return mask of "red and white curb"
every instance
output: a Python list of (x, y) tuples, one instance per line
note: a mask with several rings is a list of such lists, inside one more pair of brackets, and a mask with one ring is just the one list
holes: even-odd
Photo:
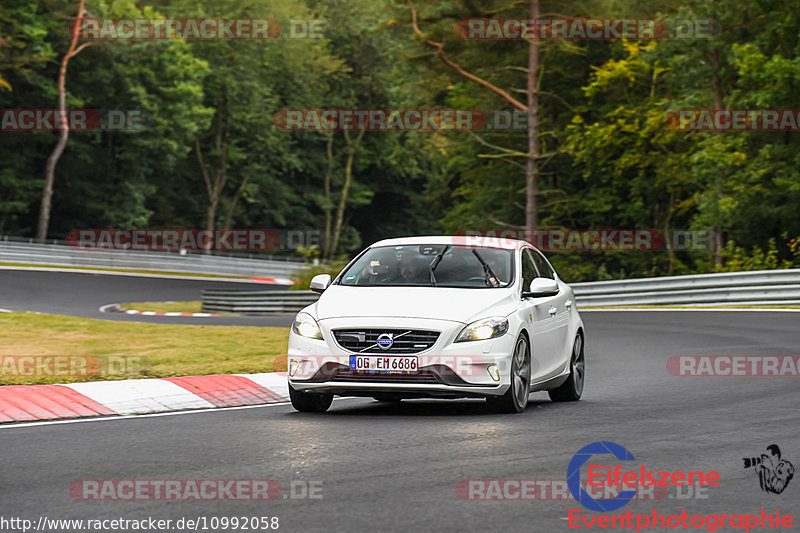
[(0, 386), (0, 423), (100, 416), (145, 414), (192, 409), (206, 409), (285, 402), (289, 396), (286, 372), (251, 374), (231, 374), (89, 382), (69, 384), (41, 385), (14, 385)]
[(270, 278), (254, 277), (249, 278), (253, 281), (264, 283), (283, 285), (293, 285), (301, 282), (298, 280), (294, 280), (287, 278)]
[(122, 309), (119, 304), (109, 304), (98, 308), (102, 312), (117, 312), (127, 314), (149, 316), (165, 316), (176, 317), (180, 316), (185, 317), (217, 317), (224, 316), (220, 314), (204, 313), (165, 312), (143, 311), (138, 310)]

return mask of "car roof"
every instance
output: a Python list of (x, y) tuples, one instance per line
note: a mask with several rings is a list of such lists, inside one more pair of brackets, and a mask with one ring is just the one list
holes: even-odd
[(529, 242), (517, 239), (510, 239), (502, 237), (492, 237), (455, 235), (443, 236), (422, 236), (387, 239), (373, 243), (370, 247), (394, 246), (409, 245), (449, 245), (471, 245), (479, 247), (485, 247), (507, 249), (519, 249), (524, 246), (535, 247)]

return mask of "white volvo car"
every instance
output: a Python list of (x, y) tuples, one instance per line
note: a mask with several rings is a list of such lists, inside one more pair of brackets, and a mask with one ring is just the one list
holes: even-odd
[(310, 289), (322, 294), (317, 302), (300, 311), (291, 328), (288, 350), (289, 391), (293, 406), (300, 411), (326, 411), (335, 395), (372, 397), (380, 401), (397, 401), (407, 398), (449, 398), (482, 397), (504, 412), (522, 412), (527, 405), (530, 392), (547, 390), (553, 401), (572, 401), (580, 399), (585, 381), (584, 328), (575, 304), (572, 289), (561, 280), (545, 257), (528, 242), (514, 240), (446, 236), (391, 239), (375, 243), (353, 259), (333, 281), (328, 274), (313, 277)]

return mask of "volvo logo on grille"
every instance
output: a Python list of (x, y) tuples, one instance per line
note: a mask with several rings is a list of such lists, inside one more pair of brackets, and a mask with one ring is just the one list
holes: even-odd
[(392, 333), (383, 333), (377, 337), (376, 344), (377, 342), (378, 346), (384, 350), (390, 349), (394, 342)]

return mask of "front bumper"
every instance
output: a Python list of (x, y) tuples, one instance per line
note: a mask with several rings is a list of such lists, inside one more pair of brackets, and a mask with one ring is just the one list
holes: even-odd
[[(394, 319), (363, 317), (365, 318), (332, 319), (319, 321), (325, 340), (308, 339), (290, 332), (288, 357), (289, 383), (295, 390), (331, 393), (343, 396), (369, 396), (385, 394), (401, 397), (475, 397), (498, 396), (504, 394), (510, 385), (510, 367), (515, 338), (509, 333), (490, 340), (452, 343), (465, 325), (459, 322), (424, 319)], [(399, 328), (436, 330), (441, 332), (436, 342), (428, 349), (414, 354), (381, 354), (385, 356), (403, 355), (418, 356), (419, 370), (416, 374), (380, 374), (358, 373), (350, 369), (350, 356), (356, 354), (340, 347), (333, 339), (332, 329)], [(494, 379), (489, 371), (490, 365), (496, 365), (499, 379)]]

